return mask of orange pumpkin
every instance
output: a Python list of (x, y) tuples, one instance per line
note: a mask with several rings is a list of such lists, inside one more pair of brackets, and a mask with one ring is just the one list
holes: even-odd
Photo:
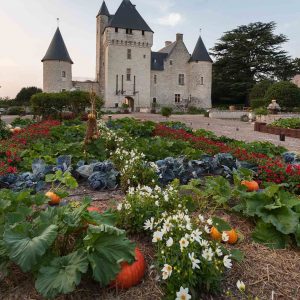
[(114, 281), (112, 282), (111, 286), (116, 287), (122, 289), (128, 289), (133, 286), (137, 285), (142, 279), (145, 273), (146, 267), (146, 263), (143, 255), (140, 250), (137, 247), (135, 250), (135, 259), (136, 261), (132, 264), (130, 265), (126, 262), (121, 263), (121, 270)]
[(86, 209), (90, 212), (93, 212), (94, 211), (99, 213), (100, 214), (103, 212), (97, 207), (91, 206)]
[(251, 192), (259, 190), (259, 186), (257, 182), (255, 181), (249, 181), (243, 180), (241, 183), (241, 184), (246, 186), (248, 191)]
[(45, 194), (50, 200), (49, 202), (48, 200), (48, 204), (51, 205), (57, 205), (59, 204), (61, 199), (60, 198), (58, 195), (53, 192), (49, 191)]
[(218, 230), (216, 227), (212, 227), (211, 230), (210, 235), (213, 240), (220, 241), (222, 239), (222, 235)]
[(236, 243), (238, 239), (238, 235), (234, 229), (229, 230), (231, 231), (225, 231), (225, 232), (228, 236), (229, 238), (227, 242), (227, 243), (231, 244), (235, 244)]

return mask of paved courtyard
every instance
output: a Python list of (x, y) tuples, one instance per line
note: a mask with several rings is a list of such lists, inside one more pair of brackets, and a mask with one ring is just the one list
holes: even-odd
[[(254, 125), (250, 123), (242, 122), (238, 120), (230, 120), (220, 119), (206, 118), (200, 115), (173, 115), (168, 119), (171, 121), (180, 121), (185, 123), (189, 126), (195, 129), (201, 128), (212, 131), (219, 136), (223, 135), (232, 138), (249, 142), (254, 141), (268, 141), (274, 143), (274, 144), (283, 146), (292, 151), (300, 151), (300, 139), (286, 137), (286, 141), (284, 142), (279, 141), (279, 136), (265, 133), (258, 132), (254, 131)], [(133, 114), (126, 115), (122, 114), (118, 115), (112, 115), (112, 119), (117, 118), (132, 117), (143, 120), (151, 120), (157, 122), (164, 121), (167, 119), (158, 114), (132, 113)], [(105, 119), (109, 118), (106, 114)]]

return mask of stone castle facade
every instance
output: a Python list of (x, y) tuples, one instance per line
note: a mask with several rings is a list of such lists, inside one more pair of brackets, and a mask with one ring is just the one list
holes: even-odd
[(105, 108), (109, 109), (121, 107), (123, 103), (128, 104), (133, 111), (146, 111), (155, 105), (163, 106), (184, 107), (193, 106), (201, 108), (211, 108), (212, 61), (201, 38), (199, 38), (192, 56), (185, 46), (182, 34), (177, 34), (175, 42), (167, 41), (164, 48), (156, 52), (151, 51), (153, 43), (153, 32), (130, 1), (124, 0), (114, 15), (110, 14), (104, 0), (97, 16), (96, 29), (96, 81), (72, 81), (72, 67), (73, 63), (58, 27), (43, 61), (43, 78), (44, 92), (56, 92), (77, 90), (94, 91), (105, 99)]

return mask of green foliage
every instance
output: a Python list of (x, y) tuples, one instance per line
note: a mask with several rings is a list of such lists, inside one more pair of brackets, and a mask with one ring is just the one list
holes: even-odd
[(262, 80), (254, 85), (249, 95), (250, 101), (251, 99), (264, 98), (265, 94), (268, 89), (273, 83), (273, 81), (269, 80)]
[(214, 98), (225, 97), (236, 98), (246, 100), (252, 88), (257, 81), (267, 79), (274, 77), (283, 80), (288, 80), (296, 74), (297, 70), (293, 61), (281, 47), (283, 43), (287, 42), (287, 37), (281, 34), (275, 34), (276, 24), (273, 22), (265, 23), (257, 22), (240, 26), (230, 31), (226, 32), (212, 50), (216, 60), (213, 69), (213, 92)]
[(6, 114), (9, 115), (21, 115), (25, 114), (25, 110), (24, 107), (20, 106), (12, 106), (8, 108)]
[(273, 122), (269, 125), (271, 126), (285, 128), (296, 129), (300, 129), (300, 118), (288, 118), (286, 119), (280, 119)]
[(283, 81), (274, 84), (270, 86), (265, 95), (265, 100), (271, 103), (271, 100), (275, 99), (279, 105), (283, 108), (293, 108), (295, 105), (295, 103), (299, 102), (300, 98), (300, 89), (295, 84), (288, 81)]
[(40, 88), (34, 87), (25, 87), (27, 88), (22, 88), (18, 94), (16, 96), (15, 101), (16, 101), (21, 104), (26, 105), (24, 104), (28, 105), (30, 104), (30, 100), (33, 95), (40, 93), (42, 93), (42, 91)]
[(268, 111), (266, 107), (257, 107), (259, 108), (255, 108), (254, 111), (255, 115), (260, 116), (264, 115), (268, 115)]
[(11, 136), (11, 132), (10, 131), (7, 127), (6, 123), (2, 120), (0, 118), (0, 140), (2, 139), (6, 139), (10, 137)]
[(251, 99), (250, 104), (251, 108), (254, 109), (266, 109), (266, 108), (270, 103), (270, 101), (268, 101), (264, 98), (254, 98), (256, 99)]
[[(270, 237), (265, 242), (269, 244), (273, 247), (276, 247), (286, 245), (282, 242), (287, 240), (281, 236), (284, 235), (291, 235), (296, 238), (299, 222), (299, 215), (298, 211), (299, 203), (299, 199), (294, 195), (281, 189), (280, 185), (270, 185), (264, 191), (248, 193), (241, 190), (239, 194), (240, 203), (233, 208), (234, 210), (242, 212), (246, 216), (254, 217), (266, 224), (259, 223), (258, 227), (256, 228), (254, 236), (257, 241), (263, 241), (263, 238), (270, 229)], [(281, 237), (278, 243), (273, 244), (277, 237)]]
[(198, 108), (193, 106), (189, 106), (187, 112), (189, 114), (205, 114), (206, 110), (202, 108)]
[[(4, 271), (1, 276), (5, 275), (13, 262), (25, 272), (29, 272), (35, 275), (36, 280), (35, 284), (37, 291), (47, 299), (52, 299), (61, 294), (66, 294), (72, 292), (80, 282), (82, 275), (89, 271), (101, 285), (105, 285), (112, 281), (120, 270), (120, 261), (126, 261), (130, 262), (134, 261), (134, 253), (135, 245), (126, 238), (125, 232), (114, 227), (114, 216), (110, 213), (106, 213), (102, 216), (95, 212), (88, 212), (87, 208), (92, 200), (86, 199), (73, 205), (72, 202), (64, 206), (50, 207), (45, 206), (48, 200), (43, 194), (31, 195), (30, 190), (17, 193), (7, 190), (0, 190), (0, 264)], [(69, 181), (68, 177), (57, 173), (51, 180), (59, 180), (70, 186), (74, 186), (73, 182)], [(89, 226), (87, 222), (94, 224)]]
[(161, 115), (167, 118), (171, 116), (173, 109), (170, 107), (162, 107), (161, 110)]
[[(31, 104), (34, 114), (45, 117), (52, 117), (61, 118), (63, 111), (68, 110), (72, 112), (77, 116), (84, 112), (86, 108), (90, 107), (90, 95), (88, 92), (78, 91), (72, 92), (50, 93), (43, 93), (35, 94), (31, 99)], [(104, 105), (103, 100), (96, 96), (96, 104), (99, 110)]]
[(14, 127), (26, 127), (34, 123), (34, 121), (30, 119), (27, 119), (18, 117), (16, 118), (11, 123), (11, 125)]

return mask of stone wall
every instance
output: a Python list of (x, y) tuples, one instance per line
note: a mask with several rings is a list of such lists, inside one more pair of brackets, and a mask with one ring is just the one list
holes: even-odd
[[(43, 91), (47, 93), (53, 93), (60, 92), (64, 90), (68, 91), (71, 90), (72, 86), (72, 64), (68, 62), (62, 61), (44, 61), (43, 64)], [(62, 78), (62, 72), (64, 71), (66, 76)]]
[(100, 86), (98, 82), (86, 81), (85, 82), (79, 81), (73, 81), (72, 84), (74, 89), (82, 91), (91, 92), (93, 91), (94, 92), (99, 96), (101, 97), (102, 96), (100, 90)]

